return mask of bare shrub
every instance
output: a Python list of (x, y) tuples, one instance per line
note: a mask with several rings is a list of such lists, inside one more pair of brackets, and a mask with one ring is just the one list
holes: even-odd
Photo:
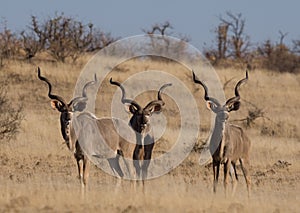
[(4, 60), (9, 59), (15, 56), (16, 56), (19, 51), (19, 44), (18, 40), (16, 36), (11, 30), (7, 28), (6, 22), (4, 22), (2, 31), (1, 29), (0, 32), (0, 68), (4, 66)]
[(289, 123), (285, 121), (279, 120), (281, 121), (275, 121), (271, 118), (266, 115), (266, 111), (262, 108), (261, 108), (254, 104), (248, 101), (244, 100), (250, 107), (248, 107), (248, 113), (246, 117), (245, 118), (233, 120), (233, 122), (243, 122), (243, 125), (247, 128), (255, 128), (259, 131), (261, 135), (280, 137), (295, 138), (299, 137), (297, 126), (294, 124)]
[(221, 16), (219, 17), (220, 23), (214, 31), (216, 33), (216, 37), (215, 42), (217, 47), (206, 48), (204, 52), (206, 56), (214, 65), (218, 64), (228, 58), (239, 59), (237, 60), (243, 59), (246, 57), (249, 51), (250, 43), (250, 38), (245, 32), (245, 27), (246, 19), (242, 17), (241, 13), (234, 14), (234, 13), (227, 11), (226, 13), (226, 17)]
[(166, 30), (171, 29), (173, 29), (172, 25), (167, 21), (165, 23), (161, 24), (154, 24), (151, 29), (152, 30), (145, 30), (144, 28), (143, 32), (147, 34), (152, 35), (156, 33), (161, 35), (164, 36), (162, 35), (167, 35)]
[(26, 55), (26, 59), (30, 59), (36, 56), (37, 53), (44, 50), (45, 49), (46, 39), (46, 32), (47, 30), (44, 25), (42, 30), (40, 26), (39, 27), (37, 20), (35, 16), (31, 16), (31, 23), (29, 27), (29, 31), (25, 31), (25, 30), (21, 32), (21, 38), (20, 40), (22, 45), (22, 49), (24, 50)]
[(26, 34), (23, 31), (23, 45), (28, 57), (33, 55), (42, 48), (43, 48), (56, 60), (60, 62), (65, 62), (68, 58), (75, 62), (83, 53), (87, 52), (101, 49), (116, 40), (108, 33), (104, 33), (98, 29), (94, 29), (94, 25), (91, 23), (85, 24), (79, 21), (74, 18), (65, 16), (64, 14), (56, 14), (54, 17), (50, 18), (43, 22), (39, 22), (36, 16), (32, 16), (31, 24), (30, 29), (32, 31)]
[(246, 100), (242, 100), (246, 103), (251, 106), (248, 109), (248, 114), (245, 118), (233, 120), (234, 121), (243, 122), (244, 124), (247, 128), (252, 127), (255, 123), (255, 122), (258, 118), (262, 118), (265, 119), (270, 120), (266, 115), (265, 117), (265, 113), (264, 109), (261, 108), (250, 102)]
[(250, 38), (245, 32), (245, 27), (246, 19), (242, 17), (241, 13), (234, 14), (230, 12), (226, 12), (226, 14), (227, 18), (224, 18), (220, 17), (220, 21), (225, 25), (228, 25), (228, 29), (229, 33), (228, 38), (228, 50), (229, 56), (239, 59), (245, 57), (246, 54), (250, 45)]
[(53, 58), (61, 62), (65, 62), (66, 58), (71, 57), (75, 61), (80, 53), (85, 50), (86, 46), (88, 45), (91, 40), (91, 27), (89, 32), (86, 32), (85, 26), (80, 22), (68, 17), (66, 17), (62, 14), (48, 20), (44, 24), (45, 34), (44, 36), (46, 39), (46, 45), (47, 49)]
[(283, 33), (279, 30), (280, 37), (279, 42), (274, 44), (269, 40), (267, 40), (261, 45), (257, 48), (258, 52), (262, 57), (263, 64), (262, 62), (263, 69), (264, 68), (270, 70), (279, 72), (283, 72), (298, 73), (300, 70), (300, 56), (296, 54), (294, 54), (298, 52), (297, 44), (298, 45), (297, 41), (293, 41), (294, 43), (294, 51), (291, 51), (288, 47), (288, 46), (284, 44), (284, 39), (287, 35), (287, 33)]
[(25, 57), (26, 59), (30, 59), (36, 56), (36, 54), (44, 49), (45, 44), (45, 40), (40, 38), (37, 38), (35, 34), (32, 32), (27, 33), (24, 31), (22, 31), (21, 34), (21, 42), (22, 48), (25, 52), (26, 56)]
[(87, 52), (91, 52), (95, 51), (100, 50), (105, 47), (117, 40), (117, 38), (115, 38), (110, 34), (112, 33), (106, 33), (102, 31), (99, 29), (93, 29), (91, 42), (90, 43), (87, 49)]
[(290, 50), (284, 45), (278, 45), (273, 48), (271, 52), (264, 62), (264, 65), (267, 69), (280, 72), (287, 72), (294, 73), (299, 72), (300, 68), (300, 57), (290, 52)]
[(300, 52), (300, 40), (298, 39), (299, 40), (295, 40), (291, 41), (293, 42), (293, 53), (298, 54), (299, 56)]
[[(170, 24), (171, 23), (167, 21), (161, 24), (156, 24), (152, 25), (151, 29), (147, 30), (143, 29), (143, 32), (149, 35), (151, 42), (149, 47), (145, 46), (145, 48), (149, 48), (150, 47), (161, 53), (161, 54), (165, 54), (174, 55), (174, 57), (179, 57), (185, 54), (187, 48), (186, 46), (186, 42), (189, 42), (190, 39), (187, 36), (183, 35), (178, 35), (179, 39), (179, 42), (174, 42), (172, 38), (168, 37), (166, 37), (175, 33), (171, 31), (174, 27)], [(166, 58), (162, 58), (161, 56), (161, 61), (167, 62), (170, 61)], [(154, 39), (153, 35), (159, 35), (162, 37), (155, 37)]]
[(297, 129), (297, 127), (295, 124), (291, 124), (287, 122), (282, 121), (274, 122), (270, 120), (268, 120), (263, 123), (261, 127), (261, 134), (263, 135), (280, 137), (295, 138), (299, 137)]
[(0, 82), (0, 134), (0, 140), (10, 140), (14, 138), (18, 132), (20, 128), (21, 122), (24, 118), (22, 105), (20, 106), (14, 107), (10, 101), (7, 97), (7, 93), (5, 87), (6, 83), (4, 82)]

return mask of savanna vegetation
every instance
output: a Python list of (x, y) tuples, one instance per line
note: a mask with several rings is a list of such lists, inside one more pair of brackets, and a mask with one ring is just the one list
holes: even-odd
[[(227, 98), (233, 95), (236, 82), (244, 76), (245, 67), (249, 69), (249, 81), (240, 88), (242, 106), (239, 111), (231, 113), (230, 122), (242, 126), (252, 140), (251, 162), (252, 195), (248, 200), (246, 186), (238, 166), (239, 182), (235, 196), (225, 198), (221, 185), (218, 192), (215, 196), (212, 191), (213, 176), (210, 162), (204, 165), (199, 165), (199, 157), (210, 130), (211, 115), (205, 106), (202, 89), (191, 83), (191, 72), (179, 63), (148, 58), (141, 60), (133, 59), (125, 62), (114, 68), (106, 78), (97, 95), (96, 116), (110, 116), (112, 96), (117, 88), (109, 86), (109, 78), (115, 75), (120, 82), (142, 70), (163, 70), (175, 76), (185, 84), (196, 99), (201, 119), (199, 139), (190, 155), (176, 168), (164, 176), (146, 182), (145, 194), (141, 191), (133, 191), (129, 181), (123, 181), (120, 187), (116, 187), (117, 182), (115, 178), (108, 175), (95, 166), (92, 166), (90, 181), (85, 197), (81, 197), (80, 189), (74, 157), (64, 143), (60, 133), (59, 114), (51, 109), (47, 93), (47, 86), (37, 78), (37, 66), (41, 67), (42, 72), (53, 83), (53, 92), (68, 100), (72, 99), (74, 87), (81, 70), (94, 53), (117, 39), (98, 29), (92, 23), (86, 24), (60, 13), (44, 21), (32, 15), (29, 27), (19, 35), (4, 27), (0, 34), (1, 79), (0, 96), (1, 115), (0, 120), (0, 170), (0, 208), (2, 212), (21, 211), (56, 212), (65, 211), (80, 212), (84, 211), (91, 212), (101, 211), (116, 212), (283, 212), (297, 212), (300, 186), (300, 135), (299, 104), (300, 100), (299, 41), (294, 39), (294, 47), (289, 47), (283, 42), (286, 34), (281, 32), (282, 37), (279, 42), (267, 41), (253, 48), (245, 32), (245, 20), (241, 14), (226, 13), (216, 31), (216, 46), (205, 47), (204, 53), (214, 65), (224, 89)], [(164, 97), (167, 107), (162, 111), (168, 120), (168, 129), (158, 141), (154, 150), (154, 156), (158, 156), (172, 148), (179, 125), (177, 104), (169, 97)], [(166, 35), (173, 30), (168, 22), (152, 26), (150, 30), (143, 30), (147, 34), (156, 33)], [(152, 99), (155, 93), (150, 92), (145, 95), (136, 97), (142, 103)], [(189, 41), (184, 35), (181, 39)]]

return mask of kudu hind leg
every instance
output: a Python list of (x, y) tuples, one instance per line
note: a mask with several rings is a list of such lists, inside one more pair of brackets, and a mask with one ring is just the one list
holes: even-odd
[(234, 162), (232, 162), (232, 166), (230, 168), (230, 174), (232, 181), (232, 196), (234, 196), (236, 190), (238, 179), (237, 173), (236, 170), (236, 163)]
[(248, 194), (248, 197), (250, 197), (251, 191), (251, 179), (249, 173), (250, 164), (248, 159), (241, 159), (239, 160), (241, 165), (241, 166), (244, 177), (246, 182)]
[(227, 192), (228, 180), (229, 173), (231, 165), (231, 161), (232, 160), (228, 159), (227, 160), (224, 164), (224, 186), (225, 196), (227, 196)]

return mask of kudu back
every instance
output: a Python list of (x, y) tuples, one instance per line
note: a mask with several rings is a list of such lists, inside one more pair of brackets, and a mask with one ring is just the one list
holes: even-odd
[[(251, 182), (249, 173), (250, 161), (249, 159), (251, 142), (247, 135), (241, 127), (228, 123), (229, 113), (233, 111), (237, 111), (240, 107), (240, 95), (238, 90), (242, 83), (246, 82), (248, 79), (248, 71), (246, 71), (246, 77), (238, 82), (235, 87), (235, 96), (227, 100), (225, 104), (223, 105), (216, 99), (209, 96), (207, 86), (201, 81), (197, 79), (193, 72), (193, 81), (196, 83), (201, 85), (204, 89), (204, 98), (207, 104), (207, 108), (216, 114), (214, 127), (209, 145), (213, 161), (214, 185), (213, 189), (215, 193), (216, 191), (219, 175), (220, 164), (224, 164), (224, 183), (225, 195), (228, 182), (228, 177), (231, 165), (233, 166), (235, 177), (232, 177), (238, 179), (236, 171), (236, 162), (239, 161), (241, 166), (246, 183), (247, 184), (248, 196), (250, 196), (250, 186)], [(234, 194), (236, 182), (233, 186), (233, 192)]]

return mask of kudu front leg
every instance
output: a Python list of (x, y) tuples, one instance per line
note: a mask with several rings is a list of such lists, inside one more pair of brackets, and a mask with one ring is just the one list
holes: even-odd
[(230, 167), (230, 171), (229, 173), (231, 177), (232, 181), (232, 195), (233, 197), (235, 193), (238, 180), (238, 176), (236, 170), (236, 163), (232, 161), (231, 164), (233, 165)]
[(84, 187), (83, 176), (83, 166), (84, 168), (83, 164), (83, 160), (78, 158), (76, 158), (77, 165), (78, 171), (78, 177), (82, 186), (83, 187)]
[(136, 173), (135, 178), (136, 180), (140, 180), (141, 176), (141, 172), (140, 159), (140, 153), (142, 150), (142, 145), (136, 145), (133, 153), (133, 164), (135, 168)]
[(89, 174), (90, 166), (90, 162), (88, 158), (86, 157), (88, 156), (84, 156), (83, 163), (83, 182), (84, 186), (86, 186), (88, 182)]
[(213, 192), (216, 193), (216, 192), (218, 181), (219, 176), (220, 162), (213, 161), (213, 171), (214, 177), (213, 188)]
[(147, 145), (144, 145), (144, 154), (142, 168), (142, 178), (143, 182), (147, 179), (148, 171), (148, 167), (149, 167), (152, 155), (152, 151), (154, 147), (154, 142)]

